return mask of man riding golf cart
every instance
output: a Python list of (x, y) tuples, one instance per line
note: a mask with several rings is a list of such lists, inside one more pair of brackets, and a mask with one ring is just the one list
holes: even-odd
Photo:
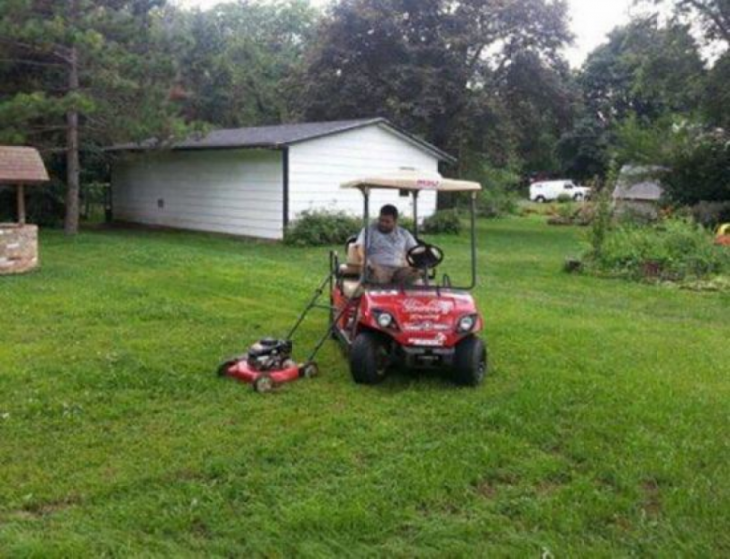
[(362, 230), (354, 243), (357, 254), (355, 265), (363, 265), (366, 249), (368, 254), (368, 266), (367, 275), (374, 284), (414, 284), (421, 275), (418, 270), (407, 265), (407, 252), (419, 244), (411, 233), (398, 225), (399, 214), (397, 207), (390, 205), (386, 205), (381, 208), (377, 222)]
[[(343, 188), (360, 189), (364, 199), (364, 228), (357, 240), (347, 245), (348, 262), (341, 267), (336, 252), (331, 255), (332, 267), (331, 304), (332, 330), (349, 354), (351, 374), (357, 383), (374, 384), (380, 382), (393, 365), (399, 364), (414, 368), (448, 368), (456, 383), (475, 386), (481, 383), (487, 372), (487, 346), (477, 335), (484, 326), (470, 291), (476, 286), (476, 257), (475, 210), (476, 196), (482, 187), (477, 183), (445, 179), (437, 174), (425, 174), (414, 171), (402, 171), (393, 174), (360, 179), (344, 184)], [(447, 274), (438, 279), (437, 270), (445, 257), (442, 250), (419, 239), (418, 228), (418, 198), (421, 191), (452, 192), (468, 192), (471, 196), (471, 283), (464, 287), (455, 287)], [(378, 189), (409, 191), (413, 197), (414, 219), (414, 236), (397, 226), (397, 213), (387, 206), (383, 208), (377, 224), (369, 224), (369, 204), (371, 191)]]

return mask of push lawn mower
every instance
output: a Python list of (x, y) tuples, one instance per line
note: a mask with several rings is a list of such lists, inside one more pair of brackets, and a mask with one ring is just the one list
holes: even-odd
[[(482, 187), (477, 183), (444, 179), (438, 174), (426, 175), (413, 171), (402, 171), (389, 176), (360, 179), (342, 186), (360, 190), (364, 198), (365, 251), (362, 261), (352, 239), (347, 246), (347, 262), (341, 266), (336, 252), (330, 253), (330, 271), (285, 340), (264, 339), (253, 346), (246, 355), (227, 361), (220, 366), (219, 373), (252, 383), (257, 391), (265, 392), (280, 384), (317, 374), (314, 358), (329, 337), (337, 339), (349, 358), (351, 374), (356, 383), (375, 384), (383, 380), (389, 370), (398, 365), (414, 368), (440, 368), (449, 370), (455, 383), (477, 387), (488, 373), (487, 346), (477, 335), (483, 329), (483, 321), (470, 292), (476, 285), (476, 194)], [(417, 244), (406, 256), (409, 267), (419, 270), (423, 279), (415, 285), (384, 285), (371, 282), (368, 271), (369, 221), (370, 192), (376, 188), (412, 193)], [(454, 287), (448, 275), (437, 281), (437, 269), (444, 259), (443, 250), (420, 241), (418, 234), (418, 194), (423, 191), (450, 192), (467, 192), (471, 194), (471, 285), (462, 288)], [(303, 365), (292, 361), (292, 338), (310, 311), (316, 308), (327, 309), (330, 315), (329, 327)], [(329, 285), (329, 305), (320, 304), (320, 299)]]
[(292, 339), (310, 312), (316, 308), (323, 308), (332, 312), (331, 306), (323, 306), (320, 302), (327, 286), (334, 284), (331, 272), (319, 286), (311, 300), (287, 335), (285, 339), (265, 338), (253, 344), (245, 354), (225, 361), (218, 368), (218, 375), (231, 377), (253, 385), (255, 391), (261, 393), (269, 392), (278, 386), (302, 378), (312, 378), (318, 375), (319, 369), (314, 359), (326, 341), (331, 335), (332, 325), (319, 341), (304, 363), (298, 364), (293, 359), (293, 344)]

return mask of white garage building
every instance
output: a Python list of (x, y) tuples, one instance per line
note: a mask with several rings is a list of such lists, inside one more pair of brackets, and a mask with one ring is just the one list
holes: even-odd
[[(362, 197), (359, 192), (340, 189), (340, 184), (358, 178), (410, 168), (426, 172), (437, 172), (440, 162), (454, 162), (453, 158), (439, 149), (396, 127), (383, 118), (271, 126), (214, 131), (206, 136), (180, 142), (165, 150), (157, 149), (153, 143), (120, 145), (108, 150), (118, 154), (112, 166), (112, 207), (115, 220), (157, 226), (213, 232), (277, 240), (282, 238), (287, 224), (305, 210), (340, 210), (359, 215), (362, 211)], [(412, 199), (394, 192), (378, 192), (370, 199), (374, 211), (383, 203), (393, 203), (406, 215), (410, 215)], [(428, 192), (419, 199), (419, 214), (425, 218), (436, 210), (436, 194)]]

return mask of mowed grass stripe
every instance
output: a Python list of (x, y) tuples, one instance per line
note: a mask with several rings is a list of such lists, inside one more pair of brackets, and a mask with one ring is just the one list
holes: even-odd
[[(301, 249), (196, 234), (115, 230), (83, 233), (75, 242), (51, 231), (43, 235), (43, 271), (0, 282), (0, 304), (7, 319), (0, 340), (0, 555), (130, 554), (191, 555), (377, 555), (558, 554), (569, 555), (662, 554), (725, 555), (729, 550), (728, 396), (728, 297), (562, 274), (563, 258), (581, 253), (582, 230), (550, 228), (534, 218), (479, 223), (480, 286), (476, 294), (487, 323), (494, 374), (480, 390), (459, 390), (438, 375), (398, 375), (376, 389), (354, 386), (338, 348), (328, 343), (321, 357), (322, 377), (263, 399), (244, 386), (211, 375), (220, 357), (239, 352), (261, 335), (283, 333), (327, 270), (326, 249)], [(468, 277), (468, 237), (440, 239), (455, 279)], [(321, 313), (304, 327), (297, 349), (301, 356), (321, 332), (327, 317)]]

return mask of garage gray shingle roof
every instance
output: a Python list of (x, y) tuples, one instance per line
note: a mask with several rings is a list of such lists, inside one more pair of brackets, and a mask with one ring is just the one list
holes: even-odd
[(228, 149), (241, 148), (281, 148), (302, 142), (372, 125), (384, 125), (407, 137), (411, 141), (430, 151), (442, 160), (454, 161), (453, 157), (425, 141), (396, 127), (384, 118), (363, 119), (304, 123), (214, 130), (204, 135), (194, 135), (184, 140), (167, 145), (155, 139), (151, 139), (138, 143), (131, 143), (116, 145), (106, 149), (111, 152), (126, 151), (144, 151), (159, 148), (178, 150)]

